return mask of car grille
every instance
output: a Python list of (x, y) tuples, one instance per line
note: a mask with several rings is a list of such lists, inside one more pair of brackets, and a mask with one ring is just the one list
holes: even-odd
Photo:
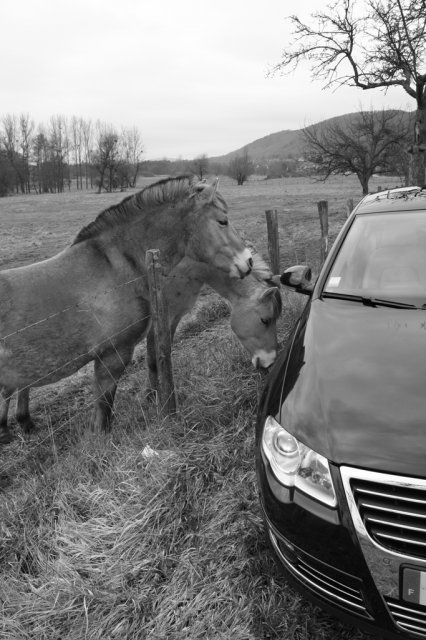
[(274, 530), (269, 527), (269, 535), (273, 546), (287, 570), (292, 574), (307, 588), (317, 596), (342, 609), (361, 617), (371, 619), (370, 615), (367, 611), (361, 589), (361, 581), (356, 577), (336, 569), (310, 556), (287, 542)]
[(410, 487), (403, 483), (399, 484), (389, 484), (356, 478), (351, 478), (351, 487), (357, 507), (366, 529), (372, 539), (383, 547), (405, 555), (426, 559), (426, 490)]
[(426, 638), (426, 609), (418, 607), (412, 604), (407, 604), (399, 600), (394, 600), (386, 597), (386, 601), (392, 617), (396, 625), (400, 628), (413, 634), (417, 634), (421, 637)]

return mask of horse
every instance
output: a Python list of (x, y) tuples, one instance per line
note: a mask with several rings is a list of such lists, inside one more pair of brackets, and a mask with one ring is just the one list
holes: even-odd
[[(178, 325), (183, 316), (193, 307), (203, 285), (207, 284), (231, 303), (231, 328), (251, 356), (253, 367), (267, 369), (274, 363), (277, 353), (277, 341), (276, 322), (281, 313), (282, 303), (279, 287), (268, 266), (259, 254), (254, 254), (252, 272), (242, 280), (231, 279), (225, 273), (205, 264), (201, 264), (185, 257), (173, 270), (165, 280), (163, 290), (169, 311), (171, 340), (172, 342)], [(153, 333), (152, 327), (147, 336), (147, 361), (149, 377), (149, 393), (158, 389), (157, 368)]]
[(94, 361), (94, 407), (92, 421), (93, 427), (109, 431), (117, 382), (131, 359), (135, 346), (150, 329), (149, 292), (145, 263), (145, 251), (154, 248), (159, 249), (166, 276), (184, 258), (211, 265), (232, 279), (242, 278), (250, 273), (252, 266), (251, 253), (229, 223), (226, 202), (217, 190), (217, 184), (200, 183), (192, 176), (179, 176), (158, 181), (105, 210), (79, 232), (73, 242), (58, 254), (44, 261), (0, 272), (0, 385), (3, 401), (0, 411), (0, 443), (5, 444), (13, 438), (6, 420), (11, 396), (18, 389), (16, 417), (22, 429), (27, 432), (35, 428), (28, 410), (29, 389), (55, 382), (74, 373), (90, 361)]

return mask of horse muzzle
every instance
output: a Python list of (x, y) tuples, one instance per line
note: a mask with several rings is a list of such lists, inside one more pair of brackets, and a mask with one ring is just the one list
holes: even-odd
[(275, 361), (277, 355), (277, 351), (275, 350), (268, 352), (262, 350), (255, 353), (252, 359), (252, 364), (256, 370), (261, 369), (268, 369)]
[(253, 265), (253, 261), (251, 252), (247, 249), (244, 249), (235, 259), (230, 273), (231, 277), (242, 279), (251, 273)]

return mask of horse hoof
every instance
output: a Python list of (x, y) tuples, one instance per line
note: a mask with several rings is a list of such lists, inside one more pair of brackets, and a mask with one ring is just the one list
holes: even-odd
[(29, 418), (22, 419), (18, 421), (21, 428), (23, 432), (28, 434), (29, 433), (35, 430), (35, 425), (32, 419), (28, 417)]
[(9, 443), (13, 441), (14, 437), (12, 432), (8, 429), (2, 429), (0, 432), (0, 445), (4, 445)]

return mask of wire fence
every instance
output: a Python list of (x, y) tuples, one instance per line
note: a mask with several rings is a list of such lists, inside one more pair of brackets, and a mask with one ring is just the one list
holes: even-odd
[[(107, 346), (113, 349), (125, 367), (125, 364), (117, 347), (114, 343), (115, 339), (126, 332), (133, 327), (151, 319), (151, 312), (144, 315), (120, 328), (119, 330), (104, 337), (97, 343), (92, 345), (89, 350), (82, 351), (75, 356), (63, 362), (57, 367), (52, 369), (47, 373), (37, 378), (33, 379), (30, 383), (18, 388), (19, 391), (24, 391), (33, 387), (42, 386), (44, 381), (47, 381), (61, 371), (73, 364), (83, 360), (82, 366), (76, 366), (76, 371), (92, 360), (98, 359), (105, 368), (110, 376), (113, 383), (117, 385), (118, 381), (106, 364), (98, 350), (103, 346)], [(67, 306), (36, 321), (19, 328), (16, 330), (0, 337), (0, 342), (7, 350), (7, 341), (13, 337), (21, 335), (26, 331), (38, 327), (43, 324), (68, 312), (74, 311), (90, 313), (97, 323), (102, 327), (102, 323), (96, 315), (93, 309), (88, 306), (86, 301), (82, 301), (75, 304)], [(97, 297), (106, 295), (124, 287), (132, 285), (143, 279), (148, 279), (144, 273), (143, 275), (133, 278), (108, 289), (98, 292)], [(84, 409), (96, 404), (104, 395), (103, 393), (93, 399)], [(162, 274), (164, 278), (176, 278), (180, 276)], [(54, 432), (60, 429), (64, 428), (65, 424), (61, 424)], [(6, 392), (3, 393), (4, 400), (6, 400)], [(14, 388), (10, 396), (17, 390)], [(69, 373), (62, 377), (68, 377)], [(93, 305), (93, 296), (91, 300)], [(146, 304), (149, 305), (148, 299)], [(142, 335), (141, 339), (146, 336)]]
[[(42, 447), (47, 441), (52, 440), (54, 443), (54, 437), (58, 432), (62, 431), (74, 421), (77, 417), (77, 416), (92, 410), (94, 405), (103, 398), (103, 394), (96, 397), (92, 397), (91, 400), (87, 402), (72, 413), (74, 414), (65, 420), (66, 421), (60, 422), (55, 428), (50, 425), (47, 435), (37, 439), (37, 447)], [(15, 460), (12, 458), (9, 465), (7, 463), (8, 458), (6, 457), (2, 459), (0, 478), (7, 477), (9, 473), (13, 468), (15, 464)], [(1, 491), (1, 485), (0, 487), (0, 493)], [(114, 408), (113, 413), (114, 415)]]
[[(125, 368), (121, 355), (114, 342), (118, 337), (137, 325), (152, 319), (149, 296), (148, 295), (146, 301), (149, 311), (145, 316), (139, 317), (118, 330), (104, 337), (98, 342), (69, 359), (23, 386), (15, 385), (0, 384), (0, 389), (2, 393), (4, 402), (9, 402), (13, 393), (29, 390), (33, 387), (37, 387), (52, 383), (73, 374), (90, 361), (98, 359), (111, 377), (112, 382), (117, 385), (118, 381), (109, 369), (102, 357), (101, 347), (113, 349)], [(94, 296), (87, 292), (77, 303), (66, 306), (14, 330), (0, 337), (0, 355), (2, 346), (8, 351), (12, 351), (13, 360), (13, 349), (8, 348), (8, 341), (15, 337), (22, 336), (26, 331), (39, 328), (44, 324), (69, 312), (83, 312), (91, 315), (102, 329), (102, 323), (95, 313), (94, 304), (96, 298), (110, 294), (119, 289), (134, 285), (143, 280), (150, 282), (148, 274), (144, 273), (112, 287), (99, 291)], [(161, 273), (162, 279), (187, 280), (187, 275)], [(56, 375), (73, 365), (76, 365), (74, 370), (52, 380)], [(149, 331), (149, 323), (145, 333), (141, 333), (136, 343), (144, 338)], [(95, 404), (103, 398), (104, 393), (93, 399), (91, 404)], [(200, 285), (204, 280), (200, 278)]]

